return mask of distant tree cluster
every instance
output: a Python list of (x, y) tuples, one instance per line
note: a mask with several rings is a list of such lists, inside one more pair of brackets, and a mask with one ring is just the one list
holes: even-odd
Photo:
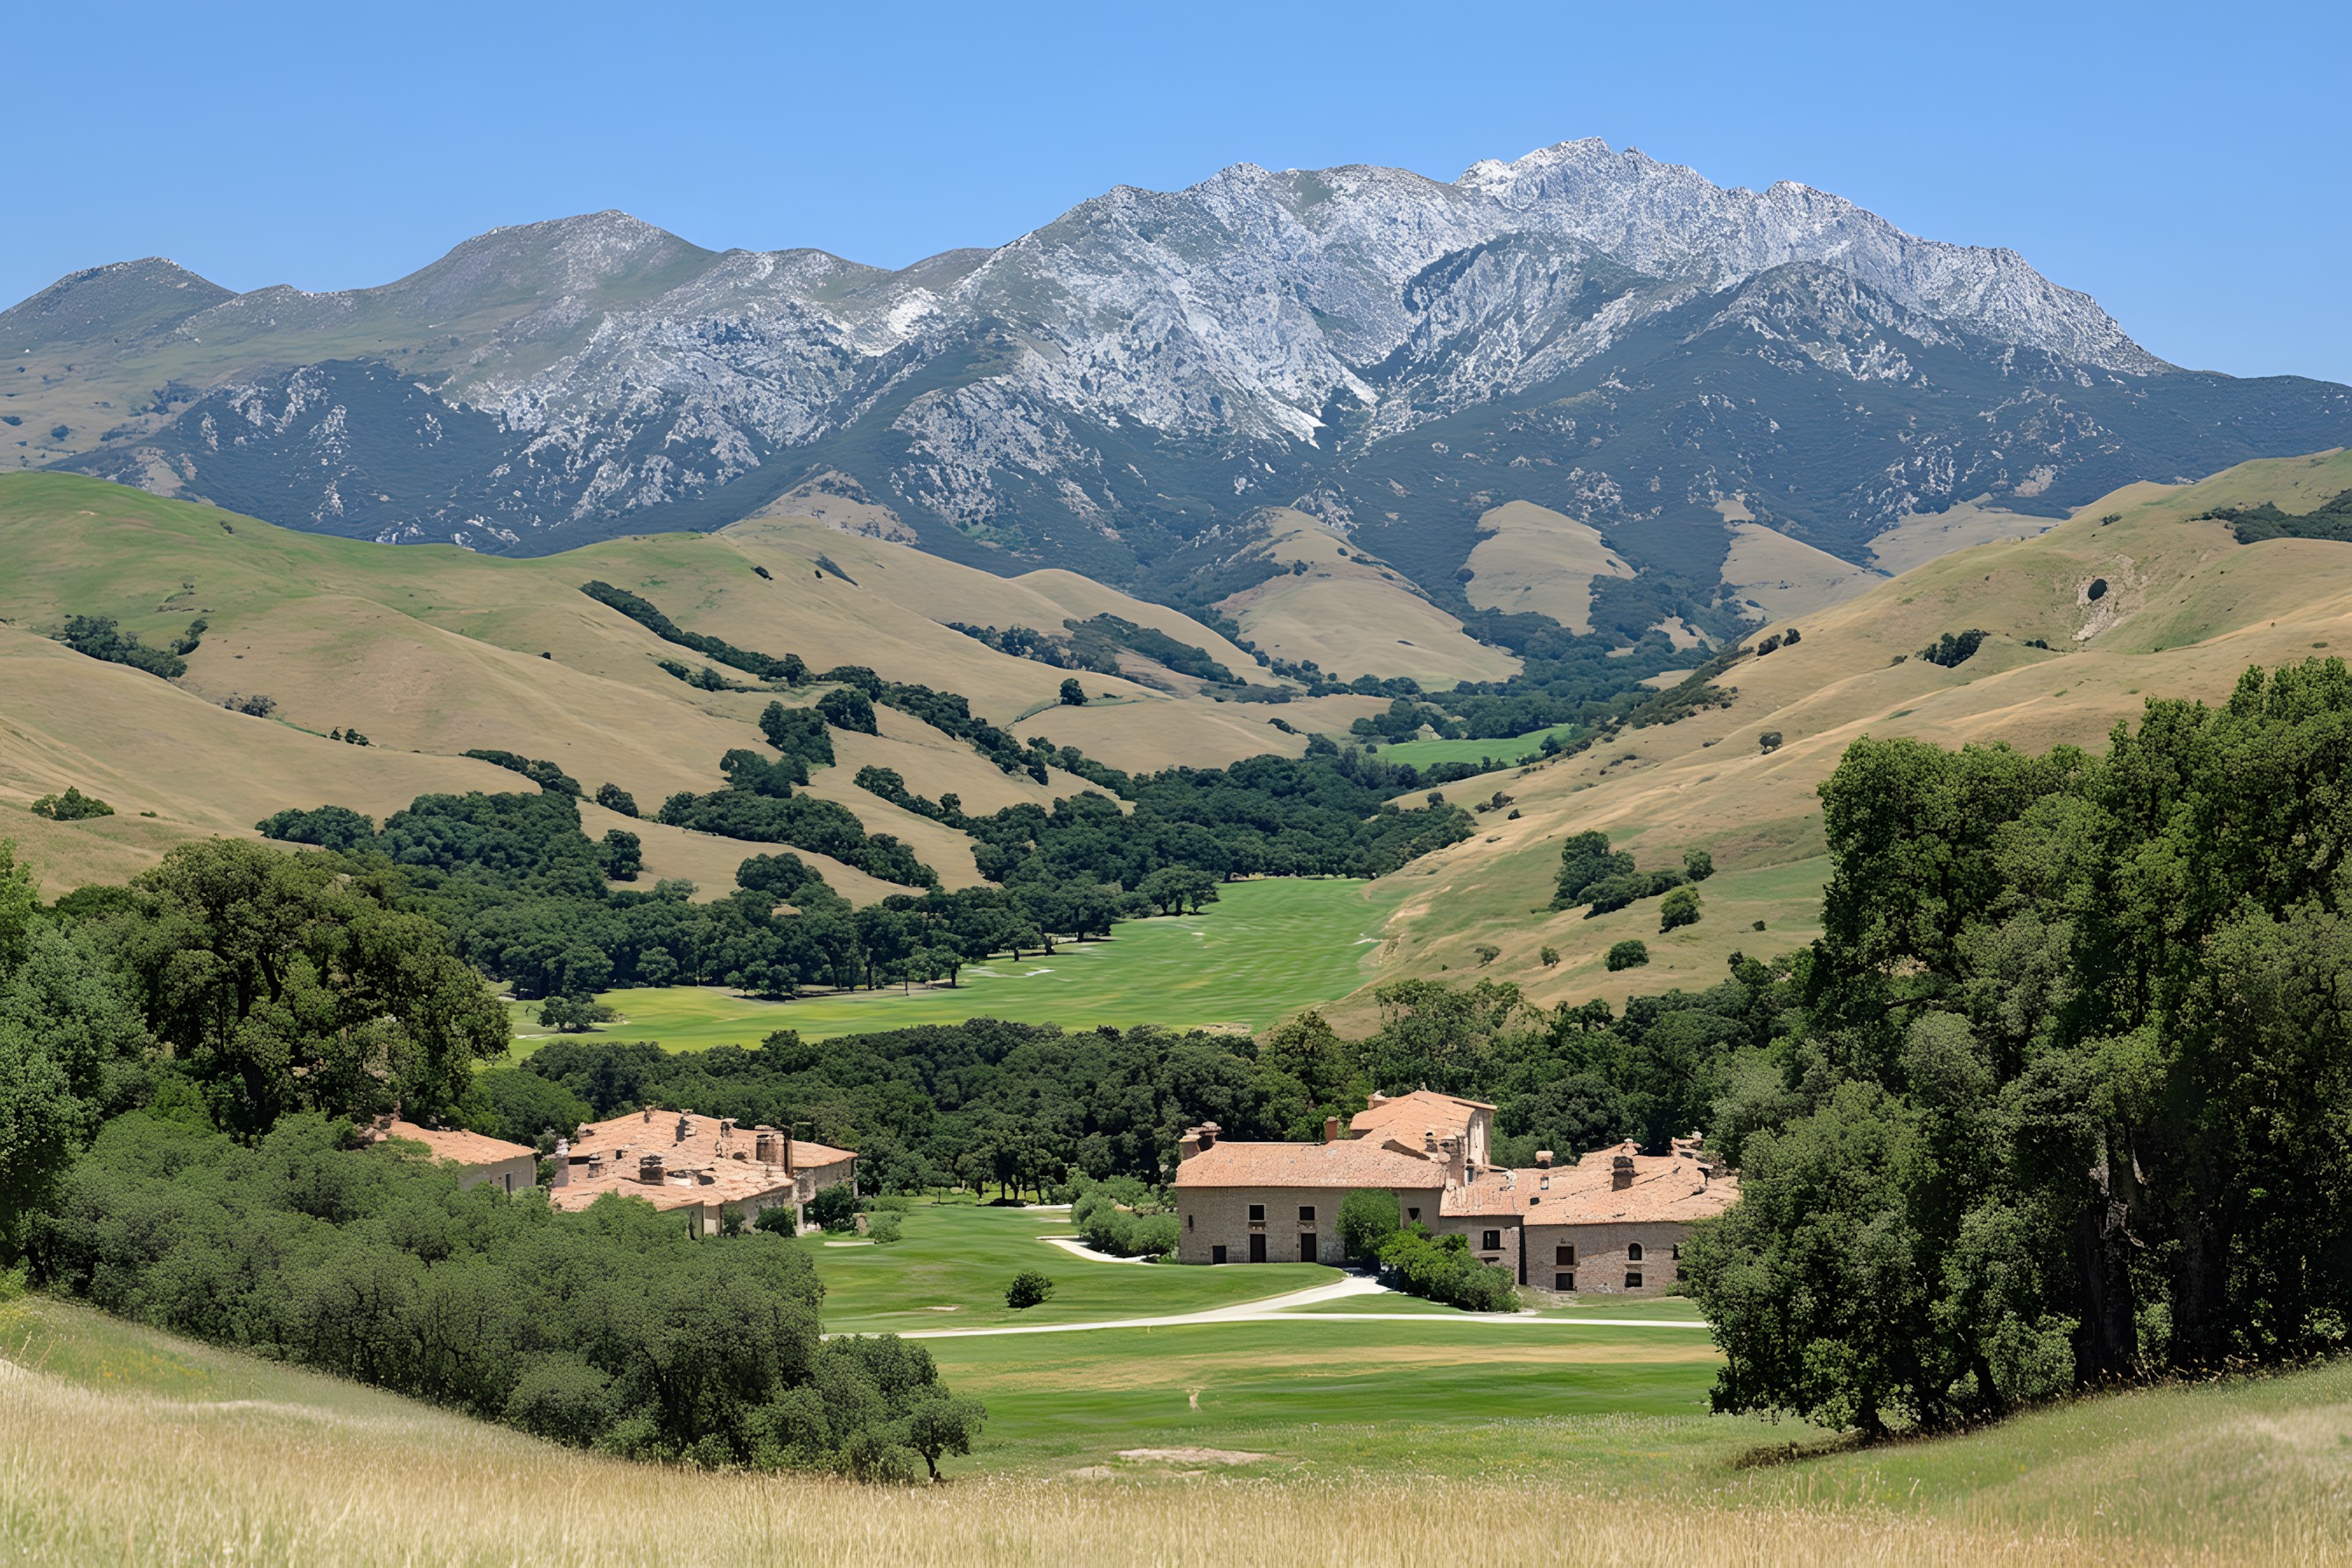
[(582, 796), (583, 786), (553, 763), (528, 757), (502, 750), (489, 749), (469, 749), (462, 754), (467, 758), (488, 762), (522, 775), (545, 790), (574, 797)]
[(2345, 490), (2307, 513), (2288, 514), (2274, 502), (2264, 502), (2251, 508), (2216, 507), (2195, 521), (2215, 520), (2230, 523), (2240, 543), (2248, 544), (2278, 538), (2299, 538), (2352, 542), (2352, 489)]
[(205, 626), (201, 618), (192, 623), (188, 633), (169, 651), (143, 645), (136, 634), (122, 631), (113, 618), (74, 615), (54, 639), (84, 656), (136, 668), (166, 679), (176, 679), (186, 672), (186, 663), (182, 654), (194, 651)]
[(38, 797), (31, 803), (29, 809), (35, 815), (58, 821), (74, 821), (115, 815), (114, 808), (103, 800), (84, 794), (76, 786), (68, 785), (65, 791)]
[(1937, 641), (1919, 650), (1916, 657), (1929, 663), (1947, 668), (1955, 668), (1974, 656), (1990, 634), (1980, 628), (1971, 628), (1961, 632), (1946, 632)]

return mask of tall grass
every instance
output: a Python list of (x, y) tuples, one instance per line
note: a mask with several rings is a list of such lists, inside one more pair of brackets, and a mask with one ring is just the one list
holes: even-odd
[(716, 1475), (638, 1466), (573, 1453), (389, 1398), (325, 1405), (289, 1400), (181, 1401), (143, 1391), (114, 1392), (0, 1362), (0, 1555), (38, 1563), (1684, 1563), (2069, 1564), (2120, 1561), (2344, 1561), (2343, 1517), (2315, 1507), (2274, 1519), (2264, 1539), (2210, 1552), (2142, 1552), (2089, 1535), (1860, 1510), (1635, 1506), (1538, 1488), (1343, 1477), (1254, 1480), (1216, 1476), (963, 1481), (946, 1487), (887, 1491), (815, 1479)]

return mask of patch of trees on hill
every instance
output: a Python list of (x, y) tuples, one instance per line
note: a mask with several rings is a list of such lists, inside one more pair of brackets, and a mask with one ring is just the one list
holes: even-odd
[(755, 676), (796, 686), (806, 684), (811, 678), (805, 662), (793, 653), (777, 658), (753, 650), (740, 648), (723, 639), (685, 630), (645, 598), (598, 579), (583, 584), (581, 592), (635, 621), (663, 639)]
[(115, 620), (102, 616), (73, 616), (53, 639), (86, 657), (121, 664), (168, 679), (176, 679), (186, 672), (184, 655), (194, 651), (207, 625), (202, 617), (192, 622), (187, 633), (166, 650), (144, 645), (135, 633), (122, 631)]
[(2352, 542), (2352, 489), (2345, 490), (2308, 513), (2287, 514), (2274, 502), (2264, 502), (2251, 508), (2216, 507), (2193, 521), (2217, 520), (2230, 523), (2240, 543), (2252, 543), (2276, 538), (2297, 538)]

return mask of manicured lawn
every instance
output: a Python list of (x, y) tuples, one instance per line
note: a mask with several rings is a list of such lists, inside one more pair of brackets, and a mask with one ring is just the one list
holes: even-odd
[[(816, 1235), (802, 1236), (826, 1288), (823, 1323), (828, 1331), (883, 1332), (1015, 1323), (1027, 1325), (1192, 1312), (1329, 1283), (1341, 1278), (1336, 1268), (1293, 1263), (1215, 1268), (1114, 1263), (1081, 1258), (1037, 1238), (1071, 1233), (1066, 1209), (1000, 1208), (915, 1200), (904, 1221), (905, 1240), (888, 1247)], [(1034, 1268), (1055, 1281), (1055, 1296), (1038, 1307), (1017, 1312), (1004, 1306), (1003, 1290), (1016, 1273)]]
[(1442, 762), (1476, 763), (1490, 758), (1497, 768), (1517, 764), (1519, 758), (1538, 751), (1547, 735), (1557, 735), (1563, 745), (1574, 740), (1579, 729), (1575, 724), (1565, 724), (1547, 729), (1539, 729), (1517, 737), (1463, 740), (1429, 739), (1379, 745), (1379, 755), (1390, 761), (1424, 768)]
[(1197, 1446), (1272, 1454), (1266, 1473), (1363, 1466), (1429, 1475), (1582, 1471), (1665, 1485), (1769, 1437), (1764, 1423), (1707, 1417), (1706, 1399), (1719, 1357), (1704, 1334), (1674, 1330), (1601, 1330), (1466, 1322), (1457, 1317), (1401, 1323), (1327, 1318), (923, 1341), (952, 1388), (982, 1399), (991, 1413), (984, 1447), (974, 1458), (991, 1468), (1058, 1468), (1107, 1462), (1123, 1448)]
[[(1180, 1028), (1222, 1026), (1255, 1032), (1299, 1009), (1336, 1000), (1369, 980), (1385, 918), (1401, 890), (1398, 883), (1335, 879), (1271, 879), (1227, 885), (1202, 915), (1125, 921), (1109, 941), (1058, 944), (1055, 955), (966, 966), (959, 985), (810, 996), (789, 1002), (764, 1002), (716, 987), (631, 988), (604, 995), (625, 1016), (595, 1033), (605, 1038), (656, 1041), (673, 1050), (757, 1042), (771, 1032), (790, 1027), (808, 1038), (987, 1017), (1081, 1028), (1154, 1023)], [(551, 1036), (537, 1023), (538, 1003), (513, 1005), (517, 1056), (526, 1056)]]

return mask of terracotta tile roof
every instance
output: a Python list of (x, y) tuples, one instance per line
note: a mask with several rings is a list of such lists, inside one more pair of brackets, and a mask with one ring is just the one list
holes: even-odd
[[(1699, 1160), (1687, 1152), (1662, 1157), (1639, 1155), (1631, 1142), (1592, 1152), (1570, 1167), (1487, 1171), (1470, 1184), (1446, 1192), (1440, 1213), (1455, 1217), (1515, 1215), (1529, 1225), (1574, 1225), (1696, 1220), (1717, 1215), (1738, 1201), (1738, 1179), (1730, 1173), (1704, 1178)], [(1633, 1184), (1622, 1189), (1613, 1184), (1614, 1158), (1622, 1152), (1634, 1158)]]
[(577, 1212), (607, 1193), (645, 1200), (662, 1211), (746, 1200), (773, 1194), (793, 1194), (797, 1180), (779, 1168), (752, 1164), (739, 1170), (719, 1169), (709, 1172), (709, 1179), (667, 1177), (659, 1185), (637, 1181), (634, 1168), (625, 1173), (610, 1171), (591, 1178), (578, 1165), (572, 1169), (566, 1184), (550, 1190), (550, 1202), (558, 1211)]
[(1328, 1143), (1219, 1142), (1180, 1163), (1173, 1184), (1180, 1188), (1239, 1187), (1359, 1187), (1430, 1189), (1442, 1187), (1446, 1178), (1446, 1165), (1391, 1140), (1349, 1139)]
[(405, 1121), (396, 1120), (380, 1125), (373, 1132), (374, 1139), (395, 1138), (425, 1144), (436, 1162), (449, 1161), (467, 1167), (483, 1167), (519, 1158), (537, 1159), (534, 1148), (501, 1141), (467, 1131), (430, 1129)]
[(793, 1139), (791, 1145), (793, 1164), (796, 1170), (805, 1170), (856, 1159), (855, 1152)]
[(1440, 1137), (1465, 1132), (1477, 1111), (1494, 1111), (1495, 1106), (1423, 1089), (1376, 1102), (1349, 1121), (1350, 1132), (1360, 1137), (1375, 1131), (1394, 1131), (1417, 1138), (1425, 1130), (1434, 1131)]

